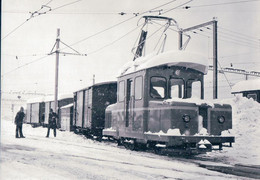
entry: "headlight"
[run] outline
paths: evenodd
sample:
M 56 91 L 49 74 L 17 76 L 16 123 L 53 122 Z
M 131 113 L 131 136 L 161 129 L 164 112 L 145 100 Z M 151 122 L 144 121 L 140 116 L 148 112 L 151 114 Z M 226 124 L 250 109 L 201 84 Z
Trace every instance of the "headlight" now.
M 224 123 L 225 121 L 225 117 L 223 116 L 219 116 L 218 119 L 219 124 L 220 123 Z
M 182 116 L 183 121 L 187 123 L 188 122 L 190 121 L 190 116 L 188 115 L 183 115 L 183 118 Z

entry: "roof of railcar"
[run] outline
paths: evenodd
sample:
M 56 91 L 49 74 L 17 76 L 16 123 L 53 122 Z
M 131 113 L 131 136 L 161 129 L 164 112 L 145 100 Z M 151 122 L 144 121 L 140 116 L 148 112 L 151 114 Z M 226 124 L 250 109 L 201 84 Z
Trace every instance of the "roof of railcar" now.
M 83 91 L 93 87 L 105 85 L 110 84 L 115 84 L 118 82 L 116 81 L 107 81 L 105 82 L 97 83 L 91 86 L 86 87 L 82 89 L 80 89 L 74 92 L 74 93 L 77 92 Z
M 184 67 L 196 70 L 203 73 L 203 74 L 207 74 L 208 68 L 208 60 L 206 57 L 199 54 L 190 52 L 182 51 L 169 51 L 163 53 L 157 54 L 153 53 L 144 57 L 137 58 L 135 61 L 131 61 L 125 64 L 119 73 L 119 76 L 121 76 L 135 72 L 142 70 L 165 65 L 170 66 L 177 66 Z

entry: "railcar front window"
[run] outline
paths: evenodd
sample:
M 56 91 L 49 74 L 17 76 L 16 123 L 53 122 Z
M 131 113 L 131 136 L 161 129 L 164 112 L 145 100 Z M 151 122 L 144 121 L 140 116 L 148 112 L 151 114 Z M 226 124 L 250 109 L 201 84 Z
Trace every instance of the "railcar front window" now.
M 150 83 L 150 96 L 153 98 L 157 99 L 161 99 L 165 98 L 166 92 L 166 79 L 162 77 L 152 77 Z
M 170 80 L 170 98 L 183 98 L 184 96 L 184 80 L 182 79 L 173 78 L 171 79 Z
M 201 81 L 195 80 L 188 80 L 187 83 L 187 98 L 199 98 L 200 100 L 201 96 Z

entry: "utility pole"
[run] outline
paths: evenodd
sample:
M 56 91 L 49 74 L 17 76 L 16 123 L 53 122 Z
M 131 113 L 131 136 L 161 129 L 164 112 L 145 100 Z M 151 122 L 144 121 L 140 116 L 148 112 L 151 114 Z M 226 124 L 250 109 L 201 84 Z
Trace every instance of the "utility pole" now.
M 215 19 L 211 22 L 213 22 L 213 98 L 216 99 L 218 98 L 218 56 L 216 55 L 218 55 L 217 51 L 218 53 L 217 42 L 217 22 Z
M 205 23 L 201 24 L 185 29 L 181 29 L 179 32 L 179 50 L 183 50 L 183 33 L 186 32 L 194 30 L 205 26 L 212 25 L 213 25 L 213 98 L 216 99 L 218 98 L 218 58 L 217 53 L 218 55 L 217 40 L 217 21 L 214 17 L 213 20 Z
M 55 111 L 57 115 L 58 112 L 58 107 L 57 109 L 58 105 L 58 80 L 59 64 L 59 53 L 60 49 L 59 51 L 60 35 L 60 30 L 58 27 L 57 31 L 56 46 L 56 58 L 55 73 L 55 93 L 54 108 L 54 113 Z
M 82 54 L 77 51 L 60 40 L 60 30 L 58 27 L 57 32 L 57 36 L 56 41 L 51 51 L 48 55 L 56 54 L 56 58 L 55 73 L 55 91 L 54 96 L 55 94 L 54 101 L 54 112 L 58 113 L 58 82 L 59 66 L 59 54 L 70 55 L 76 55 L 83 56 L 87 56 L 87 54 Z M 60 43 L 61 43 L 72 50 L 75 53 L 61 52 L 60 47 Z M 56 51 L 53 51 L 55 47 L 56 45 Z

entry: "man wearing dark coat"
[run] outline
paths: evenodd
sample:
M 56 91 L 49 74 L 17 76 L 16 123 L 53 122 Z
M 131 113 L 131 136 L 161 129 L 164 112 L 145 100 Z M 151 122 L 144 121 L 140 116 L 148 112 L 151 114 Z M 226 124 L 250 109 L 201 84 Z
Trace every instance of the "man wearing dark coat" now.
M 57 115 L 54 111 L 53 113 L 53 109 L 50 109 L 49 118 L 48 122 L 48 126 L 47 137 L 46 135 L 47 139 L 49 137 L 50 129 L 52 128 L 54 132 L 54 137 L 56 137 L 56 129 L 57 125 L 56 124 Z
M 23 120 L 25 116 L 24 109 L 25 108 L 21 107 L 19 113 L 18 111 L 15 118 L 16 130 L 16 136 L 14 137 L 19 138 L 25 138 L 23 135 L 22 130 Z

